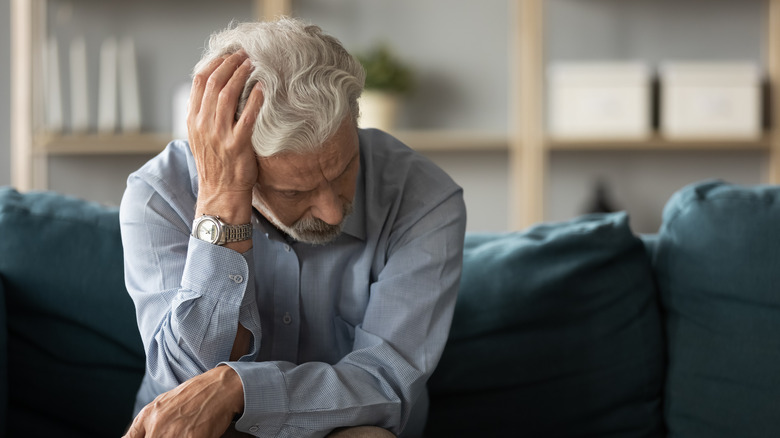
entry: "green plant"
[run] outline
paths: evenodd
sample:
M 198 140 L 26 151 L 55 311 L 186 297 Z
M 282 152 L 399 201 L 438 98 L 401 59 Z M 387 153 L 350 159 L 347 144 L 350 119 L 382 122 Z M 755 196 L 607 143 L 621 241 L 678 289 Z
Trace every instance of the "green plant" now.
M 413 87 L 412 71 L 408 66 L 398 59 L 386 44 L 379 44 L 370 50 L 356 56 L 363 66 L 366 72 L 366 79 L 365 88 L 368 90 L 375 90 L 393 92 L 400 94 L 408 93 Z

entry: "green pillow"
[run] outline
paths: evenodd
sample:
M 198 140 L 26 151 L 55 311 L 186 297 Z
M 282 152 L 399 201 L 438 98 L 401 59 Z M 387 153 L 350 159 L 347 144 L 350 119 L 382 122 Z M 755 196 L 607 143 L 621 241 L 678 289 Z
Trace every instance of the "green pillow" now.
M 654 261 L 663 304 L 667 314 L 666 322 L 669 362 L 665 398 L 665 418 L 671 435 L 689 438 L 749 437 L 780 437 L 780 268 L 780 187 L 761 186 L 745 187 L 717 181 L 707 181 L 686 187 L 674 195 L 666 206 Z
M 642 241 L 631 232 L 626 213 L 585 216 L 568 222 L 543 224 L 523 232 L 500 234 L 468 234 L 465 241 L 463 274 L 450 337 L 439 366 L 429 382 L 431 405 L 426 436 L 621 437 L 663 437 L 661 395 L 664 360 L 661 324 L 651 266 Z
M 0 193 L 0 229 L 6 231 L 0 241 L 0 274 L 5 288 L 8 334 L 8 407 L 7 430 L 9 436 L 121 436 L 131 418 L 135 395 L 144 371 L 144 352 L 136 324 L 134 306 L 126 291 L 123 278 L 123 257 L 118 218 L 118 210 L 49 192 L 21 194 L 10 188 L 1 188 Z

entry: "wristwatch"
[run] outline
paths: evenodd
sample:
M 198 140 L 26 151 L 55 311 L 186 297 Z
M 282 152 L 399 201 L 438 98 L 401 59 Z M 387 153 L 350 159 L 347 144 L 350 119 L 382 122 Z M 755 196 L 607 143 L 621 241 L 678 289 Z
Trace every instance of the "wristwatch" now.
M 218 245 L 223 245 L 227 243 L 248 240 L 252 238 L 252 224 L 232 225 L 225 224 L 218 216 L 207 215 L 205 214 L 200 217 L 195 219 L 193 223 L 192 236 L 201 240 Z

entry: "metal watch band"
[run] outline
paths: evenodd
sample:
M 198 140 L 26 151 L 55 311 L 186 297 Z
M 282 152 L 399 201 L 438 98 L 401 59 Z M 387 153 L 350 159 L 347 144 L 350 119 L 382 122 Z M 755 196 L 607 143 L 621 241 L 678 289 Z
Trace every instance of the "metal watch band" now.
M 225 235 L 224 243 L 236 242 L 248 240 L 252 238 L 252 234 L 253 228 L 251 223 L 246 224 L 238 225 L 224 225 L 223 228 Z

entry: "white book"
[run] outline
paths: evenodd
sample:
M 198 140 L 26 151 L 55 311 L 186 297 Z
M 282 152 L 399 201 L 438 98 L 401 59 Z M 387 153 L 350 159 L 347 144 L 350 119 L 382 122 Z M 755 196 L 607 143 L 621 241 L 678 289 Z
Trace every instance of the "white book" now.
M 60 132 L 63 128 L 63 119 L 62 96 L 59 59 L 59 47 L 56 38 L 50 37 L 46 44 L 46 51 L 44 59 L 45 81 L 45 90 L 44 97 L 46 118 L 45 116 L 45 124 L 47 131 L 54 132 Z
M 141 128 L 141 115 L 139 89 L 135 50 L 134 43 L 131 38 L 127 37 L 122 39 L 119 46 L 119 68 L 120 94 L 119 98 L 121 113 L 121 128 L 123 132 L 139 132 Z
M 115 132 L 117 124 L 117 43 L 115 38 L 111 37 L 105 40 L 102 44 L 100 54 L 100 67 L 98 113 L 98 131 L 101 133 L 110 134 Z
M 83 36 L 72 39 L 70 47 L 70 78 L 71 92 L 70 96 L 71 110 L 71 128 L 73 132 L 80 133 L 86 132 L 89 127 L 89 105 L 86 46 L 85 40 Z

